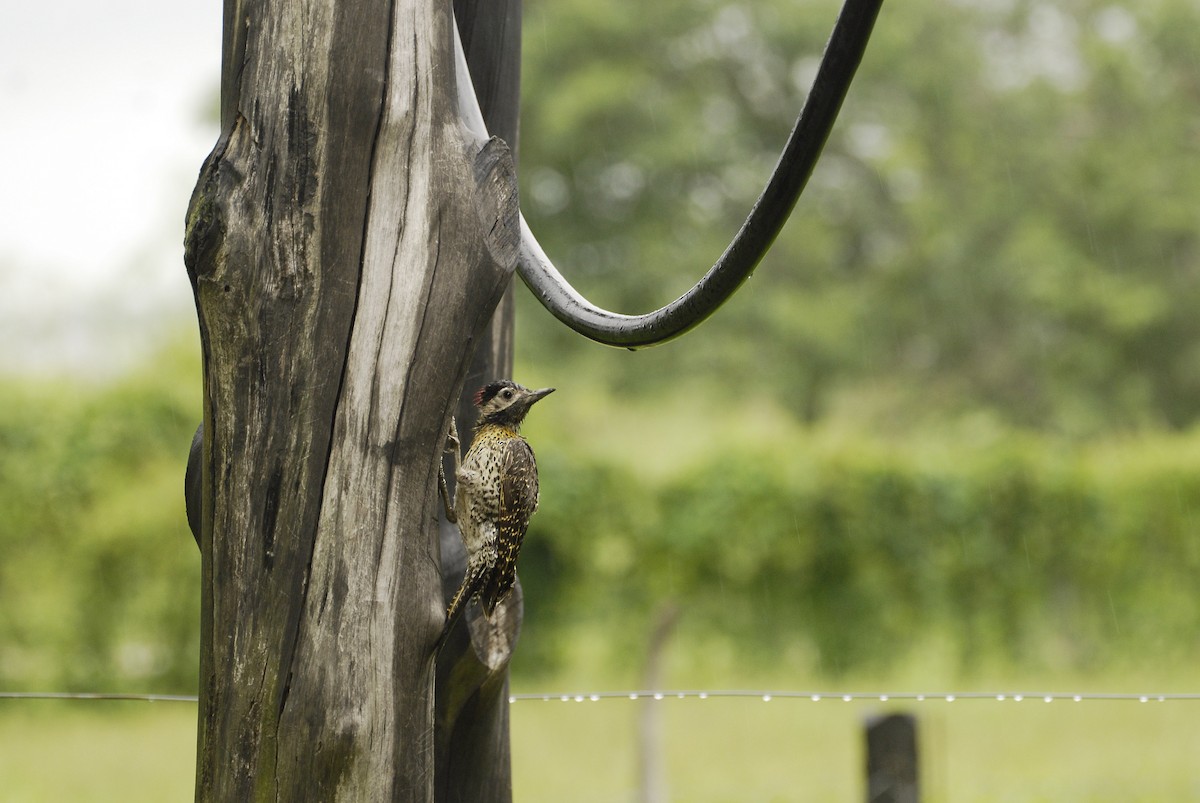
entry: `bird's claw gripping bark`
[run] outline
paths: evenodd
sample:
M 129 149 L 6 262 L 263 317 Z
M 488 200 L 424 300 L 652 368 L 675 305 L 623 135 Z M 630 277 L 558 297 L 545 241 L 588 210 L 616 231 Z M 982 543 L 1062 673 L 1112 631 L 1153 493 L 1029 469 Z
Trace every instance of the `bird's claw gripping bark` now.
M 439 460 L 438 477 L 440 495 L 443 503 L 446 519 L 452 523 L 457 523 L 457 516 L 454 509 L 454 504 L 450 496 L 444 470 L 443 461 Z M 449 429 L 443 453 L 451 453 L 454 457 L 455 474 L 457 475 L 461 459 L 460 445 L 455 418 L 451 417 Z

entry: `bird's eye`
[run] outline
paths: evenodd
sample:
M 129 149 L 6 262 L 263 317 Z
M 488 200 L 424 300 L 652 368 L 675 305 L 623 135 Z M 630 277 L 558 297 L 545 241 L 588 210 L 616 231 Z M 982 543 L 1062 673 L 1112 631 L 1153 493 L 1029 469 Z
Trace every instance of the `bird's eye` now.
M 511 399 L 514 393 L 510 390 L 504 390 L 502 393 L 503 398 L 507 399 Z

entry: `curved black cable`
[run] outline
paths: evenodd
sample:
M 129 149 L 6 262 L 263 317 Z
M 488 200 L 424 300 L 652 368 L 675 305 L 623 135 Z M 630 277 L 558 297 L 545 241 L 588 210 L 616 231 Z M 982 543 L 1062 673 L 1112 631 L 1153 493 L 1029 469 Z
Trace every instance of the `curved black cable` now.
M 639 315 L 625 315 L 598 308 L 577 292 L 552 264 L 522 217 L 518 271 L 528 287 L 550 312 L 577 332 L 603 344 L 633 349 L 659 344 L 679 336 L 702 322 L 727 300 L 751 274 L 784 225 L 809 178 L 826 141 L 862 57 L 883 0 L 846 0 L 825 50 L 814 84 L 768 183 L 747 218 L 717 263 L 684 295 L 656 311 Z

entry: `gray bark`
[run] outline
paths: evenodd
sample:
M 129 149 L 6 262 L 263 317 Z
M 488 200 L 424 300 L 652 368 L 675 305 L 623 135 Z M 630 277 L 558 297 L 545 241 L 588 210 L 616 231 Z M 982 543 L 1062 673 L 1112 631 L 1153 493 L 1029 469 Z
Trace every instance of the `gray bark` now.
M 186 258 L 200 322 L 204 370 L 204 438 L 199 457 L 202 570 L 201 696 L 197 770 L 197 800 L 431 800 L 434 792 L 434 649 L 444 614 L 435 478 L 447 424 L 477 344 L 514 270 L 519 233 L 513 164 L 503 142 L 482 144 L 461 125 L 457 113 L 450 7 L 434 0 L 265 3 L 261 0 L 225 0 L 221 138 L 202 168 L 187 219 Z
M 520 629 L 523 599 L 519 584 L 497 613 L 497 627 L 490 627 L 476 606 L 469 606 L 462 620 L 448 636 L 439 653 L 436 672 L 435 727 L 436 800 L 470 803 L 506 803 L 511 800 L 511 758 L 509 736 L 508 666 Z M 456 0 L 454 10 L 479 107 L 488 130 L 508 143 L 515 163 L 517 156 L 520 79 L 521 0 Z M 456 411 L 460 435 L 468 439 L 477 416 L 471 398 L 475 389 L 495 379 L 513 376 L 513 300 L 511 284 L 477 347 Z M 465 550 L 457 528 L 442 518 L 441 535 L 444 601 L 448 604 L 462 581 L 466 565 Z M 453 460 L 446 459 L 447 480 L 453 490 Z

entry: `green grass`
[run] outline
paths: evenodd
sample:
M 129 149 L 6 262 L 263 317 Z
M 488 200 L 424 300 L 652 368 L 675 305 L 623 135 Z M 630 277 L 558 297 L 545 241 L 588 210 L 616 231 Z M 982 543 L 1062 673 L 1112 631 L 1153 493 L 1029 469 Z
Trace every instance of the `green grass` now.
M 924 801 L 1054 801 L 1168 802 L 1200 799 L 1200 771 L 1194 758 L 1200 751 L 1200 730 L 1194 726 L 1200 703 L 1068 702 L 931 701 L 893 705 L 863 702 L 740 699 L 668 700 L 657 702 L 521 702 L 512 709 L 515 787 L 517 801 L 635 801 L 636 763 L 633 739 L 637 705 L 661 705 L 666 719 L 667 771 L 671 800 L 715 803 L 749 801 L 845 801 L 863 799 L 863 724 L 867 715 L 904 710 L 917 715 Z
M 195 760 L 196 706 L 184 703 L 86 702 L 0 701 L 0 800 L 4 803 L 116 803 L 162 803 L 191 800 Z
M 511 710 L 516 801 L 624 802 L 636 800 L 637 769 L 636 730 L 639 706 L 661 705 L 666 743 L 665 757 L 670 800 L 709 803 L 752 801 L 846 801 L 863 799 L 863 721 L 871 714 L 905 709 L 918 715 L 924 802 L 1005 801 L 1171 802 L 1200 799 L 1200 729 L 1195 725 L 1200 702 L 1007 701 L 975 700 L 886 703 L 829 699 L 690 699 L 655 702 L 619 699 L 596 702 L 518 701 Z M 0 801 L 7 803 L 142 801 L 158 803 L 191 800 L 194 762 L 195 706 L 185 704 L 4 702 L 0 704 Z M 1091 682 L 1086 689 L 1118 688 Z
M 851 700 L 774 697 L 768 702 L 756 697 L 651 700 L 605 699 L 595 702 L 520 700 L 511 708 L 515 792 L 517 801 L 635 801 L 638 778 L 637 741 L 639 711 L 656 704 L 662 714 L 667 782 L 671 801 L 705 803 L 749 801 L 851 801 L 865 798 L 865 723 L 870 716 L 903 711 L 917 716 L 923 803 L 1028 801 L 1106 803 L 1200 800 L 1200 727 L 1200 701 L 1057 700 L 1047 703 L 1033 693 L 1183 693 L 1199 691 L 1193 659 L 1167 655 L 1134 657 L 1084 672 L 991 658 L 967 672 L 950 640 L 930 637 L 905 658 L 880 669 L 833 680 L 805 667 L 804 656 L 777 655 L 772 666 L 722 651 L 720 643 L 670 644 L 662 657 L 665 689 L 752 689 L 830 692 L 1007 692 L 1008 699 Z M 598 648 L 577 636 L 557 677 L 535 683 L 518 678 L 513 691 L 567 693 L 638 688 L 633 666 L 597 681 Z M 1027 693 L 1020 703 L 1010 699 L 1015 690 Z

